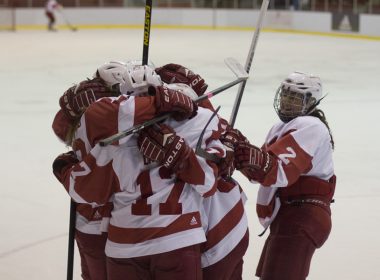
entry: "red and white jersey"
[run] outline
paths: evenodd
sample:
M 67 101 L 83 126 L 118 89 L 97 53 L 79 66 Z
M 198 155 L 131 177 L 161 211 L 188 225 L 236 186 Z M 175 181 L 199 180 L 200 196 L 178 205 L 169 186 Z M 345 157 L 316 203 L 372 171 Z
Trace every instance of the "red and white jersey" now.
M 93 207 L 87 204 L 76 204 L 76 221 L 75 228 L 79 231 L 88 234 L 92 234 L 99 235 L 103 232 L 107 232 L 108 230 L 109 221 L 111 213 L 113 206 L 112 202 L 108 202 L 106 205 L 98 207 Z
M 75 226 L 78 231 L 88 234 L 94 234 L 99 235 L 103 232 L 107 231 L 108 227 L 108 223 L 110 215 L 112 208 L 112 203 L 108 203 L 107 205 L 100 207 L 93 207 L 87 204 L 76 204 L 76 224 Z M 67 144 L 66 141 L 66 136 L 70 130 L 71 122 L 65 115 L 62 110 L 59 110 L 56 115 L 54 119 L 52 124 L 52 128 L 57 137 L 63 142 Z M 83 150 L 82 152 L 76 151 L 78 159 L 82 161 L 82 153 L 85 157 L 88 151 Z
M 247 198 L 244 192 L 236 181 L 226 181 L 220 178 L 218 181 L 217 191 L 211 196 L 204 199 L 202 212 L 207 241 L 202 246 L 202 254 L 201 258 L 202 264 L 202 268 L 215 264 L 222 259 L 232 251 L 242 239 L 248 230 L 248 222 L 244 207 L 245 202 Z
M 59 6 L 58 2 L 55 0 L 49 0 L 46 2 L 45 9 L 46 11 L 51 13 L 55 11 L 54 10 L 58 8 Z
M 268 227 L 275 217 L 280 207 L 280 200 L 274 196 L 279 188 L 284 188 L 293 184 L 302 176 L 311 176 L 322 180 L 327 181 L 334 175 L 334 168 L 333 164 L 331 139 L 328 129 L 318 118 L 310 116 L 298 117 L 287 123 L 280 122 L 272 127 L 267 136 L 263 149 L 273 154 L 277 157 L 277 166 L 268 173 L 260 186 L 257 199 L 257 212 L 261 223 L 264 227 Z
M 122 96 L 118 98 L 108 99 L 104 99 L 90 110 L 83 115 L 81 119 L 77 130 L 74 137 L 73 148 L 79 160 L 87 156 L 95 141 L 104 138 L 103 135 L 111 135 L 117 133 L 118 129 L 114 124 L 107 127 L 101 127 L 102 123 L 106 120 L 111 123 L 118 123 L 118 118 L 122 118 L 129 120 L 127 125 L 136 125 L 154 117 L 156 112 L 153 97 L 148 97 L 130 98 Z M 103 206 L 97 207 L 83 203 L 78 203 L 76 209 L 76 229 L 84 233 L 98 235 L 108 230 L 109 220 L 113 206 L 112 201 L 107 201 Z M 71 121 L 67 119 L 61 109 L 56 115 L 52 125 L 53 130 L 59 139 L 65 142 L 65 138 L 70 126 Z M 118 103 L 125 104 L 121 107 L 127 112 L 118 110 Z M 133 114 L 137 107 L 139 114 Z
M 71 197 L 78 203 L 86 203 L 95 207 L 103 205 L 112 199 L 114 205 L 108 231 L 108 238 L 105 251 L 108 256 L 118 258 L 128 258 L 162 253 L 184 247 L 204 242 L 205 238 L 200 215 L 200 210 L 203 198 L 214 193 L 216 189 L 216 181 L 217 169 L 215 164 L 193 154 L 190 159 L 190 169 L 176 177 L 168 175 L 163 168 L 154 164 L 145 166 L 137 145 L 137 136 L 131 135 L 120 140 L 118 144 L 102 147 L 96 142 L 111 135 L 102 131 L 112 128 L 118 129 L 111 134 L 130 128 L 135 122 L 136 118 L 141 118 L 141 113 L 135 106 L 133 101 L 134 97 L 122 97 L 117 99 L 113 98 L 104 98 L 92 104 L 86 111 L 77 132 L 78 138 L 84 141 L 81 145 L 87 149 L 87 145 L 92 148 L 82 161 L 69 170 L 65 177 L 65 184 Z M 199 135 L 212 115 L 211 111 L 199 107 L 198 113 L 193 119 L 179 122 L 170 119 L 165 122 L 173 127 L 177 134 L 185 138 L 186 143 L 191 147 L 195 148 Z M 208 126 L 201 146 L 208 151 L 222 157 L 225 152 L 223 145 L 219 142 L 220 132 L 219 120 L 215 117 Z M 91 119 L 95 113 L 104 118 L 97 120 Z M 108 110 L 112 106 L 118 117 L 114 120 L 115 114 Z M 144 106 L 141 110 L 147 110 Z

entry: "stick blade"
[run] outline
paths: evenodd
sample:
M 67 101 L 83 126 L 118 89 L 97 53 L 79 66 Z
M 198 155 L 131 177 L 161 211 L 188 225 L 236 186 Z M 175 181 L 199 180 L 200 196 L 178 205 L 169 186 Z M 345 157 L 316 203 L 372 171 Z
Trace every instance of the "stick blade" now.
M 235 58 L 229 57 L 224 60 L 225 63 L 230 69 L 238 78 L 247 79 L 248 79 L 249 75 L 244 68 Z

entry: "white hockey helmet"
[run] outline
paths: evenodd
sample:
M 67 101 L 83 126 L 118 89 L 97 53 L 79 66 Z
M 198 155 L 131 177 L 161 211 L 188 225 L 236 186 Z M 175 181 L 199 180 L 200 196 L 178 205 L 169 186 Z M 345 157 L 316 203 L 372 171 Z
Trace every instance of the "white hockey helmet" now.
M 146 65 L 142 65 L 131 63 L 127 63 L 127 70 L 124 74 L 125 83 L 121 84 L 120 87 L 121 93 L 131 95 L 139 95 L 147 93 L 149 85 L 154 87 L 159 86 L 163 84 L 160 77 L 154 70 L 154 68 Z
M 100 66 L 97 70 L 95 75 L 93 76 L 96 76 L 102 79 L 107 85 L 111 87 L 115 85 L 125 83 L 125 73 L 127 70 L 127 66 L 124 62 L 111 61 Z
M 97 76 L 106 82 L 107 85 L 114 87 L 118 85 L 120 90 L 121 94 L 135 95 L 139 95 L 147 92 L 149 86 L 156 86 L 163 85 L 160 76 L 155 73 L 154 68 L 148 66 L 144 66 L 136 64 L 132 62 L 122 63 L 124 62 L 110 62 L 100 66 L 97 70 Z
M 282 121 L 287 122 L 299 116 L 307 115 L 313 112 L 321 100 L 322 98 L 322 86 L 320 78 L 316 76 L 307 74 L 300 72 L 293 72 L 282 82 L 276 93 L 273 104 L 276 112 Z

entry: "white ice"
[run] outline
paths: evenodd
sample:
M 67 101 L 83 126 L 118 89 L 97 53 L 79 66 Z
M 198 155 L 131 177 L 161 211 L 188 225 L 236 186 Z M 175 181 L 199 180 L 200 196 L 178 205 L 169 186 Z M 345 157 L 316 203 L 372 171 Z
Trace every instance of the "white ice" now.
M 0 32 L 0 162 L 0 215 L 0 279 L 8 280 L 35 279 L 66 279 L 66 268 L 69 198 L 65 191 L 52 175 L 51 164 L 56 155 L 68 149 L 57 140 L 51 129 L 51 123 L 58 108 L 58 97 L 72 84 L 92 75 L 98 65 L 111 60 L 141 59 L 142 53 L 142 30 L 81 30 L 77 32 L 63 31 L 52 33 L 38 31 Z M 336 203 L 332 205 L 333 227 L 329 240 L 313 257 L 309 279 L 380 280 L 380 147 L 379 143 L 380 131 L 379 118 L 380 96 L 379 88 L 380 72 L 380 41 L 373 41 L 291 34 L 263 32 L 260 36 L 248 82 L 236 124 L 249 138 L 251 142 L 261 145 L 268 130 L 277 118 L 272 106 L 274 94 L 281 80 L 291 71 L 298 70 L 321 75 L 327 96 L 321 105 L 332 129 L 336 144 L 334 156 L 337 178 Z M 153 28 L 151 36 L 150 59 L 157 65 L 174 62 L 188 66 L 207 80 L 210 90 L 235 79 L 223 62 L 225 57 L 235 57 L 244 65 L 252 37 L 253 31 L 235 31 L 162 30 Z M 250 224 L 250 246 L 245 258 L 244 279 L 255 279 L 254 272 L 265 237 L 256 236 L 262 231 L 255 214 L 256 186 L 250 184 L 240 175 L 236 174 L 248 196 L 247 210 Z M 229 119 L 237 88 L 233 88 L 214 98 L 212 103 L 222 106 L 221 114 Z M 79 256 L 75 255 L 75 279 L 80 279 Z

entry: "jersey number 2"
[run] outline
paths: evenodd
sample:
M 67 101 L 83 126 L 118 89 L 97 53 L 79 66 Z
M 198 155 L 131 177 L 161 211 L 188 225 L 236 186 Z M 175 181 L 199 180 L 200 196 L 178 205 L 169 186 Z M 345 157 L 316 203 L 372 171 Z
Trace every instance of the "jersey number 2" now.
M 286 164 L 288 164 L 290 162 L 288 158 L 295 158 L 296 156 L 296 152 L 291 147 L 287 147 L 286 150 L 290 153 L 285 154 L 284 152 L 284 154 L 280 154 L 278 157 Z

